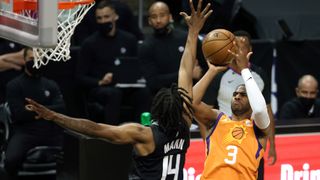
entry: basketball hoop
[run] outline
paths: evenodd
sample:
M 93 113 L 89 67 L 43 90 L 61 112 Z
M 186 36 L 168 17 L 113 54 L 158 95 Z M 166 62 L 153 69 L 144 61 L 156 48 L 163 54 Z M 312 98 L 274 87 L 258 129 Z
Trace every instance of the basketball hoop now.
M 38 48 L 40 47 L 33 48 L 35 58 L 34 63 L 36 68 L 38 68 L 42 65 L 47 65 L 50 60 L 57 61 L 61 60 L 66 61 L 70 59 L 70 42 L 76 26 L 80 23 L 84 16 L 94 4 L 94 0 L 59 0 L 58 5 L 58 21 L 57 28 L 58 26 L 57 42 L 57 46 L 53 48 Z M 37 16 L 37 0 L 14 0 L 14 6 L 13 11 L 27 17 L 35 19 Z

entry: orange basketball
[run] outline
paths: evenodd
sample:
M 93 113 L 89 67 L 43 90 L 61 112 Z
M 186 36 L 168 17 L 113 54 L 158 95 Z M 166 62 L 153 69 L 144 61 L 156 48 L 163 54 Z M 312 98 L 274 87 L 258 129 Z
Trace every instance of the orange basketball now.
M 236 139 L 241 139 L 242 138 L 244 134 L 244 130 L 243 129 L 239 127 L 235 127 L 232 131 L 232 136 Z
M 232 62 L 233 58 L 233 56 L 227 51 L 230 50 L 234 52 L 235 48 L 233 44 L 234 39 L 235 41 L 235 36 L 230 31 L 223 29 L 215 29 L 207 34 L 204 39 L 202 43 L 202 50 L 205 57 L 209 62 L 215 65 L 226 65 Z

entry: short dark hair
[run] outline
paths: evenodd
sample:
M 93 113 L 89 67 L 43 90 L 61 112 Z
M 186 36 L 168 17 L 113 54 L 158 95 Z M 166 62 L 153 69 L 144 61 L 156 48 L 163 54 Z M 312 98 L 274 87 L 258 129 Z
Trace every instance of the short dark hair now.
M 250 44 L 251 44 L 251 40 L 252 38 L 250 34 L 251 33 L 246 32 L 248 31 L 241 30 L 237 30 L 239 31 L 235 31 L 233 34 L 236 36 L 240 36 L 247 37 Z
M 104 9 L 102 8 L 108 7 L 114 10 L 115 11 L 116 11 L 115 6 L 115 5 L 112 1 L 108 0 L 103 0 L 101 1 L 97 4 L 96 9 Z
M 26 59 L 27 53 L 30 49 L 32 51 L 34 50 L 30 47 L 25 47 L 23 51 L 23 57 L 25 61 Z
M 192 99 L 188 95 L 187 91 L 183 88 L 179 88 L 176 84 L 172 84 L 171 88 L 162 88 L 156 95 L 153 100 L 151 109 L 151 113 L 152 119 L 156 121 L 169 137 L 175 136 L 178 132 L 183 135 L 189 135 L 189 127 L 186 120 L 184 118 L 184 114 L 189 115 L 189 119 L 193 117 Z M 187 106 L 184 109 L 184 103 Z

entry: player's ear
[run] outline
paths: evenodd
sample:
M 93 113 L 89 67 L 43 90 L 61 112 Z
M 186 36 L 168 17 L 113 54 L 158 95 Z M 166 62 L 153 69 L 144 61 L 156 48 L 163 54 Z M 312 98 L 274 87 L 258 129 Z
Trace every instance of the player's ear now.
M 298 98 L 300 94 L 299 89 L 298 87 L 295 88 L 296 95 Z
M 115 16 L 115 20 L 116 22 L 119 18 L 119 15 L 116 14 Z
M 151 27 L 152 26 L 152 22 L 150 17 L 148 17 L 148 23 Z
M 169 15 L 169 22 L 172 23 L 174 22 L 171 12 Z

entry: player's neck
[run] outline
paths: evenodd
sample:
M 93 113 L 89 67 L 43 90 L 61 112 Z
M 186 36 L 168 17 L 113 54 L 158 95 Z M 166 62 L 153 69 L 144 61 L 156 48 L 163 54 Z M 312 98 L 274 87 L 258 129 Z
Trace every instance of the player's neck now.
M 245 113 L 241 115 L 238 115 L 232 114 L 232 120 L 236 121 L 240 121 L 246 119 L 250 119 L 251 115 L 251 112 L 247 112 L 249 113 Z

